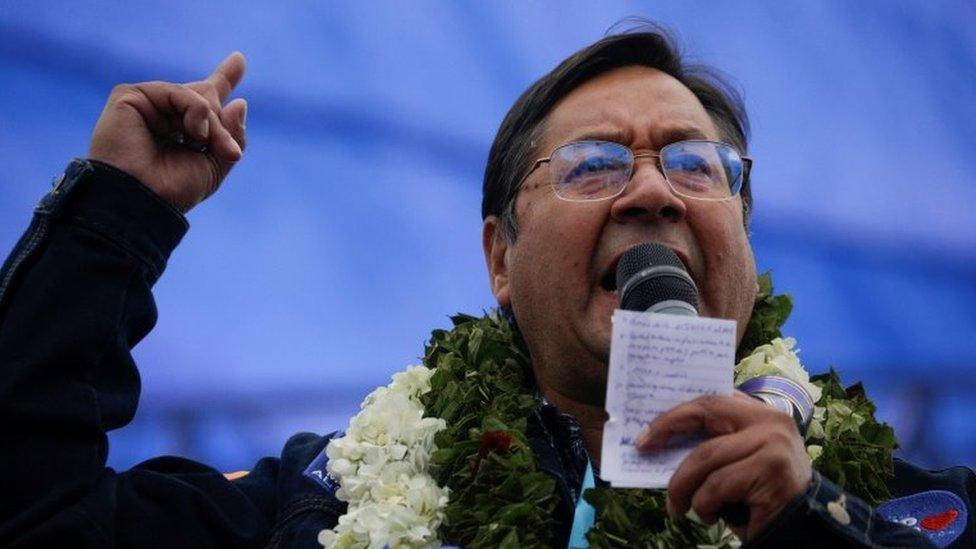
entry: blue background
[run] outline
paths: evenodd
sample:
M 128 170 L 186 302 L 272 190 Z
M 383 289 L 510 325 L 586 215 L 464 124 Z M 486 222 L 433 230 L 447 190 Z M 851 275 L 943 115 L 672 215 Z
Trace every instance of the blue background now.
M 628 15 L 651 17 L 676 30 L 688 53 L 731 74 L 744 90 L 753 125 L 755 210 L 753 237 L 760 269 L 773 269 L 778 289 L 793 293 L 797 312 L 786 330 L 799 339 L 806 368 L 817 372 L 836 365 L 848 381 L 863 379 L 886 420 L 897 426 L 905 455 L 931 467 L 976 462 L 976 184 L 976 8 L 967 1 L 665 2 L 213 2 L 68 2 L 3 0 L 0 7 L 0 248 L 8 252 L 28 221 L 32 207 L 72 156 L 82 156 L 104 100 L 114 83 L 157 79 L 188 81 L 204 77 L 230 50 L 241 49 L 250 63 L 238 94 L 249 99 L 249 150 L 219 193 L 189 214 L 192 228 L 156 289 L 161 321 L 135 352 L 143 376 L 143 402 L 134 423 L 111 437 L 110 464 L 121 468 L 162 453 L 184 454 L 226 470 L 247 468 L 260 456 L 276 453 L 291 432 L 341 429 L 367 391 L 419 356 L 430 328 L 445 326 L 455 311 L 477 312 L 492 304 L 480 248 L 480 192 L 482 167 L 497 125 L 520 91 L 572 52 L 599 38 L 614 22 Z

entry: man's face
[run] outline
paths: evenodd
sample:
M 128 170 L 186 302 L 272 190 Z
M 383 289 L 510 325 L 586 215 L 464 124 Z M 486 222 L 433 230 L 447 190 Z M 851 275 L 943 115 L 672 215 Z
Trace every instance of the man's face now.
M 500 305 L 512 307 L 532 355 L 537 379 L 544 391 L 556 391 L 579 402 L 603 403 L 611 335 L 611 314 L 618 305 L 617 295 L 600 284 L 614 269 L 624 251 L 641 242 L 658 242 L 676 251 L 700 289 L 700 315 L 737 320 L 741 337 L 752 308 L 756 287 L 755 261 L 743 225 L 741 197 L 725 202 L 698 201 L 673 195 L 653 159 L 639 159 L 625 191 L 615 199 L 593 202 L 569 202 L 559 199 L 548 184 L 548 166 L 544 164 L 527 178 L 515 204 L 519 233 L 514 242 L 505 243 L 490 218 L 486 225 L 485 242 L 493 290 Z M 589 81 L 566 96 L 549 115 L 540 149 L 545 155 L 556 146 L 585 138 L 620 142 L 636 150 L 658 150 L 670 143 L 685 139 L 721 140 L 714 124 L 694 94 L 670 75 L 647 67 L 634 66 L 617 69 Z

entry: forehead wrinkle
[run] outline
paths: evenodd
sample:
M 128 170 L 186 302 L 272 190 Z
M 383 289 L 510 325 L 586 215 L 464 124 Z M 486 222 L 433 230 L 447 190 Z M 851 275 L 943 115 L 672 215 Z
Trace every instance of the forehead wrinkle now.
M 630 66 L 617 69 L 584 83 L 556 103 L 543 121 L 545 128 L 536 151 L 544 156 L 560 145 L 573 141 L 593 139 L 617 142 L 639 149 L 648 148 L 657 150 L 673 142 L 692 139 L 721 140 L 720 133 L 710 115 L 692 91 L 669 75 L 653 68 Z M 606 89 L 595 88 L 609 75 L 632 72 L 626 77 L 630 85 L 640 88 L 642 107 L 633 113 L 635 106 L 628 98 L 629 91 L 618 82 Z
M 685 88 L 689 97 L 680 103 L 666 106 L 662 110 L 650 111 L 653 115 L 634 122 L 642 126 L 641 137 L 646 137 L 651 145 L 658 149 L 674 142 L 686 140 L 718 140 L 719 136 L 717 129 L 711 117 L 698 100 L 690 91 Z
M 569 126 L 566 120 L 558 120 L 556 124 L 548 124 L 543 140 L 548 147 L 546 154 L 558 146 L 574 141 L 591 140 L 609 141 L 631 146 L 650 146 L 657 149 L 678 141 L 689 140 L 717 140 L 721 139 L 710 116 L 702 109 L 702 113 L 696 113 L 692 105 L 685 105 L 678 109 L 655 113 L 652 118 L 629 116 L 617 109 L 603 108 L 599 115 L 586 116 L 580 124 L 575 124 L 563 133 L 553 126 Z M 696 106 L 700 105 L 697 98 L 693 98 Z M 595 121 L 585 120 L 600 117 Z M 696 114 L 702 114 L 701 121 Z
M 579 120 L 565 120 L 565 113 L 560 110 L 558 115 L 552 116 L 557 112 L 555 108 L 547 118 L 546 134 L 544 140 L 550 150 L 568 142 L 586 140 L 597 140 L 612 141 L 627 144 L 634 138 L 632 128 L 626 123 L 628 116 L 612 103 L 611 103 L 603 105 L 599 112 L 589 111 Z
M 663 126 L 651 127 L 646 133 L 649 137 L 649 141 L 658 149 L 672 143 L 688 140 L 715 140 L 719 137 L 709 135 L 708 130 L 703 130 L 697 124 L 680 122 L 673 124 L 669 123 Z M 594 140 L 614 142 L 630 146 L 634 144 L 634 131 L 630 128 L 623 128 L 606 125 L 602 125 L 598 127 L 584 127 L 574 131 L 557 143 L 553 143 L 551 147 L 555 148 L 570 142 Z

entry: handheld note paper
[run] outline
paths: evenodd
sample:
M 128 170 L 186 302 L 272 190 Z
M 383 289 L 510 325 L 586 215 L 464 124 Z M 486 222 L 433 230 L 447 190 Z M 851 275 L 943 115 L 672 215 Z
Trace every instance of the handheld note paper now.
M 733 394 L 736 322 L 729 320 L 617 310 L 614 314 L 606 403 L 609 418 L 603 432 L 600 476 L 614 487 L 665 488 L 680 462 L 701 439 L 693 437 L 670 442 L 668 448 L 652 453 L 638 453 L 633 445 L 637 435 L 656 417 L 682 403 L 703 395 L 714 394 Z

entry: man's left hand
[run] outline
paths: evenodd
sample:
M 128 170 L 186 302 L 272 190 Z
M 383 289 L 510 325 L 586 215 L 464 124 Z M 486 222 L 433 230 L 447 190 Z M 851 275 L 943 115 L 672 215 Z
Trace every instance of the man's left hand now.
M 683 516 L 692 508 L 701 520 L 709 524 L 716 522 L 723 504 L 741 502 L 748 506 L 750 512 L 748 524 L 732 527 L 742 541 L 752 538 L 765 529 L 788 503 L 808 488 L 812 475 L 811 461 L 792 417 L 737 391 L 733 396 L 704 396 L 680 405 L 656 418 L 638 439 L 636 446 L 639 451 L 661 450 L 673 436 L 705 432 L 710 438 L 697 446 L 679 465 L 668 486 L 668 512 L 675 517 Z

